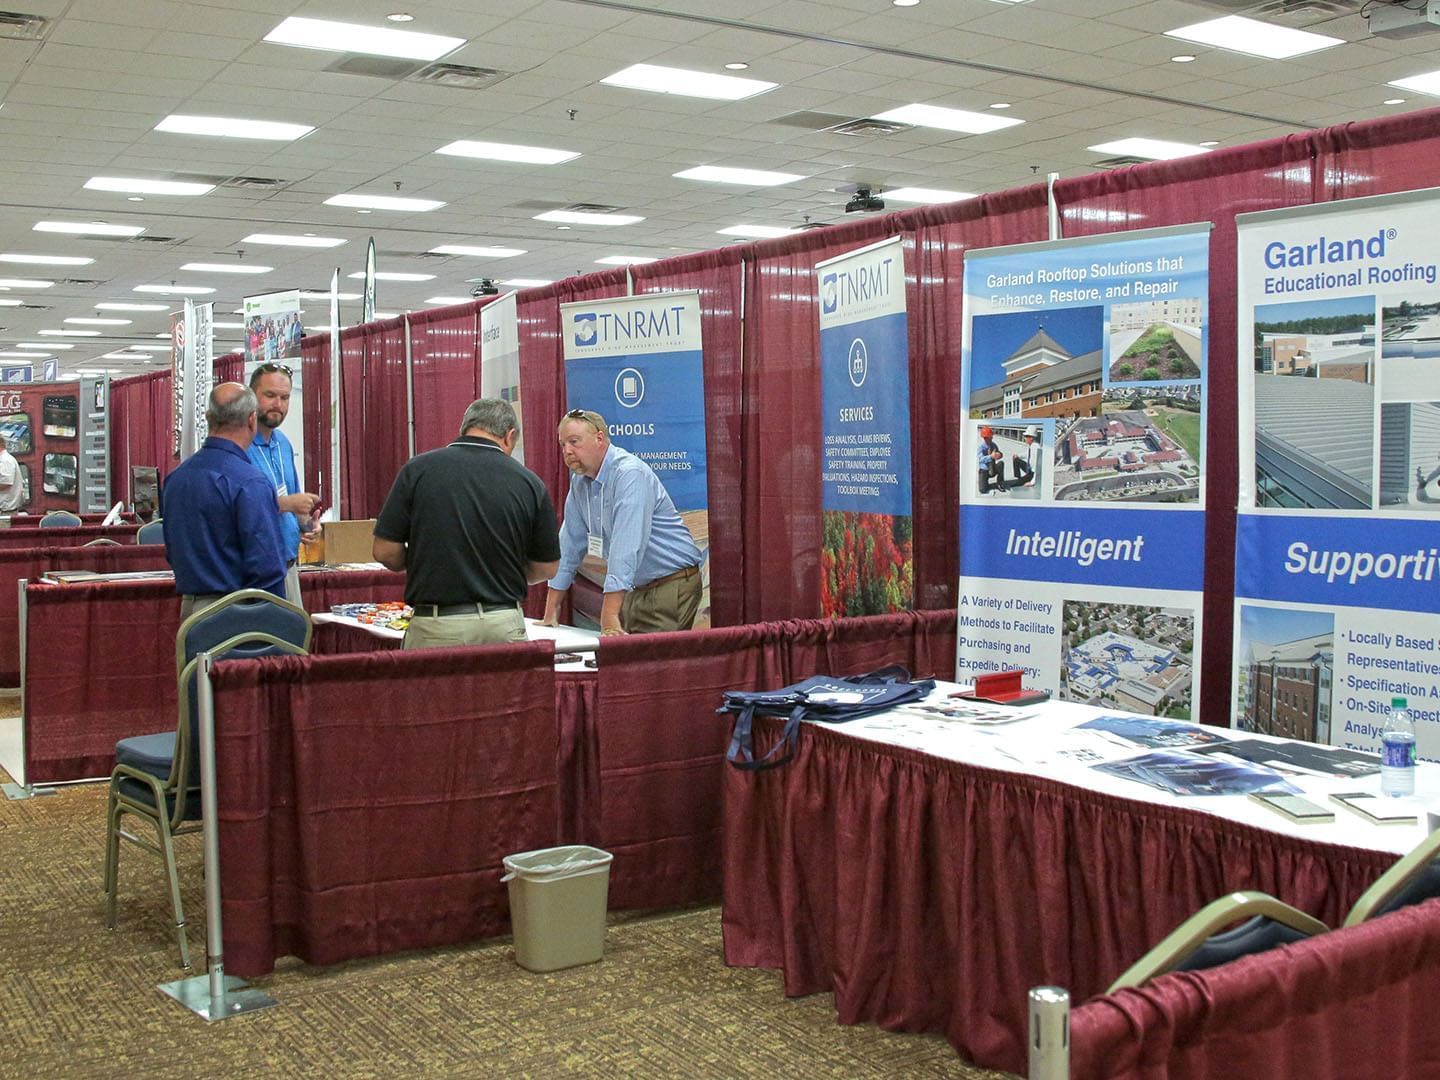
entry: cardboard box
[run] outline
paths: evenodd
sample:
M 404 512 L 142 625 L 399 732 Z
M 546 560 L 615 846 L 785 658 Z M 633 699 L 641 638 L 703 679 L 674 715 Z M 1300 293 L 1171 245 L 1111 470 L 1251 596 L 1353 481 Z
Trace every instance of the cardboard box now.
M 323 522 L 322 528 L 325 561 L 332 565 L 358 562 L 373 563 L 373 528 L 375 521 L 371 519 Z

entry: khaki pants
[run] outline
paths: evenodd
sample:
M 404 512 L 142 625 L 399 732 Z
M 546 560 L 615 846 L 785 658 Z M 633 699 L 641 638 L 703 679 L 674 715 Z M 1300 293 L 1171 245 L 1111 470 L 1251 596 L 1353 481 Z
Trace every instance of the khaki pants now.
M 686 630 L 691 628 L 698 613 L 702 592 L 701 574 L 697 572 L 689 576 L 634 590 L 627 595 L 622 605 L 620 618 L 622 627 L 629 633 L 641 633 Z
M 481 613 L 435 617 L 422 616 L 413 618 L 406 632 L 403 644 L 405 650 L 516 642 L 527 639 L 523 618 L 518 608 L 501 608 Z
M 284 598 L 291 603 L 303 610 L 304 606 L 301 596 L 298 566 L 292 562 L 288 567 L 285 578 L 284 589 Z

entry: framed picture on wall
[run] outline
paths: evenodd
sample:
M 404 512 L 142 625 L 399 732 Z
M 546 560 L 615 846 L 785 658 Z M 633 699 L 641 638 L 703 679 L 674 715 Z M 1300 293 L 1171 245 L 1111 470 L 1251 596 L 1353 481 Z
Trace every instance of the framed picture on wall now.
M 42 430 L 46 436 L 72 438 L 76 437 L 78 429 L 78 401 L 75 395 L 49 395 L 43 401 Z
M 11 413 L 0 416 L 0 435 L 5 436 L 10 454 L 18 456 L 31 453 L 33 449 L 33 440 L 30 419 L 28 413 Z
M 158 468 L 154 466 L 132 466 L 130 470 L 131 489 L 131 500 L 134 512 L 139 516 L 148 520 L 159 512 L 159 483 Z
M 53 453 L 45 453 L 42 490 L 46 493 L 73 498 L 77 497 L 78 487 L 77 456 L 73 454 Z

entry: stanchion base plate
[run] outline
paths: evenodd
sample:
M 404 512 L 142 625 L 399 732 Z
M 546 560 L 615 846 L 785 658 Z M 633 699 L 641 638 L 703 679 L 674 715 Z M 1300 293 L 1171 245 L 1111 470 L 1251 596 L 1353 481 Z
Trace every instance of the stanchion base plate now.
M 225 997 L 223 1010 L 212 1011 L 213 1004 L 210 989 L 210 979 L 207 973 L 160 985 L 159 989 L 208 1022 L 221 1020 L 275 1006 L 279 1003 L 261 990 L 250 988 L 243 979 L 233 976 L 224 976 Z
M 57 792 L 54 787 L 29 787 L 10 782 L 0 785 L 0 789 L 8 800 L 18 801 L 40 796 L 53 795 Z

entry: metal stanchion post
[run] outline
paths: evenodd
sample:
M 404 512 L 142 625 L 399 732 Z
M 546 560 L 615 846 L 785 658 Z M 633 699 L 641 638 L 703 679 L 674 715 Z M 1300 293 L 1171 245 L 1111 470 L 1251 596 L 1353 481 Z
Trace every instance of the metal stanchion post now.
M 1070 999 L 1067 989 L 1053 986 L 1042 986 L 1031 989 L 1028 996 L 1029 1008 L 1028 1080 L 1068 1080 L 1070 1040 Z
M 276 1001 L 263 991 L 251 988 L 241 978 L 224 975 L 215 757 L 213 696 L 210 677 L 212 659 L 209 652 L 201 652 L 197 669 L 197 701 L 205 886 L 208 975 L 191 977 L 160 985 L 160 989 L 209 1022 L 278 1005 Z
M 27 625 L 28 609 L 26 597 L 27 579 L 21 578 L 19 582 L 18 617 L 21 704 L 20 723 L 20 743 L 21 767 L 24 769 L 26 728 L 26 721 L 24 709 L 26 671 Z M 27 773 L 24 784 L 8 782 L 0 786 L 6 798 L 12 801 L 24 800 L 34 797 L 55 794 L 55 787 L 35 787 L 31 784 Z

